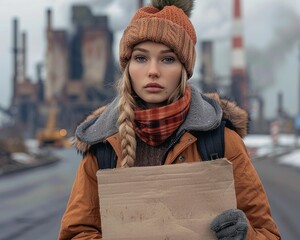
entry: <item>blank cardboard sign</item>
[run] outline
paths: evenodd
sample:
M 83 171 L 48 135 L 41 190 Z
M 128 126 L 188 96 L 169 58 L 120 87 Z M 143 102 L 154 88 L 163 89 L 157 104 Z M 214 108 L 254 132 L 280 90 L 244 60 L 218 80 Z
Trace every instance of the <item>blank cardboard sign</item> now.
M 201 239 L 206 240 L 215 239 L 214 235 L 209 226 L 215 216 L 219 214 L 223 211 L 232 208 L 236 208 L 236 200 L 234 186 L 234 182 L 231 163 L 224 159 L 211 161 L 192 163 L 187 163 L 149 167 L 139 167 L 120 169 L 99 170 L 97 174 L 100 204 L 101 219 L 103 240 L 164 240 L 197 240 Z

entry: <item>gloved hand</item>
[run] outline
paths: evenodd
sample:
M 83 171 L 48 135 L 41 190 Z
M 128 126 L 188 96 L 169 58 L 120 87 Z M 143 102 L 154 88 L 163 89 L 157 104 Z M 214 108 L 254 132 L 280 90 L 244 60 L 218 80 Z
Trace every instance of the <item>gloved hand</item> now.
M 247 218 L 245 214 L 242 210 L 236 209 L 230 209 L 226 211 L 225 211 L 216 217 L 211 224 L 211 230 L 214 231 L 216 236 L 218 240 L 242 240 L 246 239 L 247 232 L 248 228 L 248 223 Z

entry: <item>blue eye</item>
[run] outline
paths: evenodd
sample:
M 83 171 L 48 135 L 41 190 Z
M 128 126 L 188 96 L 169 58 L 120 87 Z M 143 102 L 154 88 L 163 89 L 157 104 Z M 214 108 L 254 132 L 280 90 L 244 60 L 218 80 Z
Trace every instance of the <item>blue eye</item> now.
M 145 62 L 146 61 L 146 57 L 138 55 L 139 56 L 135 56 L 134 59 L 138 62 Z
M 175 58 L 171 57 L 166 57 L 161 60 L 165 63 L 171 63 L 175 62 Z

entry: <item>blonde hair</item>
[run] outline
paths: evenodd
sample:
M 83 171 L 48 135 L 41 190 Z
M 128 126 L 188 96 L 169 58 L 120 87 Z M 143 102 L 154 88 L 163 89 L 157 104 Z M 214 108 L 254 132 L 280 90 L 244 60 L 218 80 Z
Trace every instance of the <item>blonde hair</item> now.
M 135 132 L 133 128 L 133 124 L 135 115 L 134 111 L 137 107 L 137 103 L 133 96 L 133 91 L 130 78 L 129 71 L 129 63 L 124 70 L 123 74 L 119 80 L 117 88 L 118 89 L 119 99 L 118 107 L 119 109 L 119 116 L 118 120 L 119 128 L 119 133 L 121 140 L 121 151 L 122 157 L 121 168 L 130 167 L 134 166 L 134 162 L 136 157 L 136 141 Z M 187 76 L 187 72 L 183 66 L 182 68 L 181 80 L 180 83 L 175 90 L 168 100 L 168 104 L 173 102 L 177 100 L 183 96 L 185 92 L 188 77 Z

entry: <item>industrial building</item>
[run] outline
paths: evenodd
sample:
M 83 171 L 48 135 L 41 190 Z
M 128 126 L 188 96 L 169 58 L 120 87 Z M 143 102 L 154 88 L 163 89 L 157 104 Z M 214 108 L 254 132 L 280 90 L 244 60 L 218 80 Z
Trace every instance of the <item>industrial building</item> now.
M 108 23 L 108 17 L 103 15 L 98 16 L 94 16 L 91 11 L 87 6 L 80 5 L 72 6 L 72 29 L 56 29 L 53 25 L 53 13 L 49 8 L 46 13 L 46 26 L 45 33 L 46 45 L 44 62 L 37 65 L 37 81 L 34 82 L 30 79 L 26 79 L 26 33 L 22 34 L 22 44 L 19 44 L 18 20 L 14 19 L 14 25 L 13 70 L 13 88 L 11 110 L 18 125 L 24 133 L 24 137 L 34 137 L 37 130 L 46 126 L 48 121 L 52 121 L 51 126 L 53 127 L 66 129 L 71 137 L 80 121 L 93 110 L 110 99 L 115 95 L 113 86 L 118 75 L 118 68 L 114 63 L 112 46 L 113 42 L 113 34 L 109 28 Z M 49 116 L 53 107 L 57 108 L 55 116 Z
M 71 9 L 71 29 L 56 29 L 53 23 L 54 14 L 49 8 L 45 14 L 45 20 L 46 26 L 44 34 L 46 43 L 45 55 L 43 61 L 36 66 L 36 80 L 28 79 L 26 74 L 27 46 L 26 33 L 19 34 L 18 19 L 13 20 L 13 81 L 11 106 L 8 112 L 26 139 L 35 137 L 38 130 L 49 127 L 53 128 L 66 129 L 69 136 L 73 136 L 76 126 L 92 111 L 112 99 L 115 95 L 114 84 L 120 75 L 119 68 L 113 57 L 113 33 L 109 28 L 107 15 L 94 15 L 86 5 L 74 5 Z M 264 119 L 264 104 L 262 98 L 251 91 L 251 77 L 248 73 L 244 46 L 243 31 L 243 18 L 241 8 L 241 0 L 232 0 L 232 28 L 231 47 L 230 72 L 229 76 L 218 76 L 214 71 L 214 40 L 208 39 L 199 43 L 200 69 L 200 79 L 196 79 L 203 92 L 210 92 L 217 91 L 222 95 L 235 101 L 249 112 L 253 109 L 253 101 L 256 105 L 257 115 L 251 122 L 250 131 L 254 133 L 269 133 L 271 122 Z M 282 113 L 282 108 L 278 112 L 279 119 L 284 119 L 285 132 L 293 132 L 292 119 Z M 139 0 L 138 7 L 142 7 L 145 1 Z M 283 99 L 277 101 L 279 106 Z M 50 115 L 55 112 L 55 116 Z

